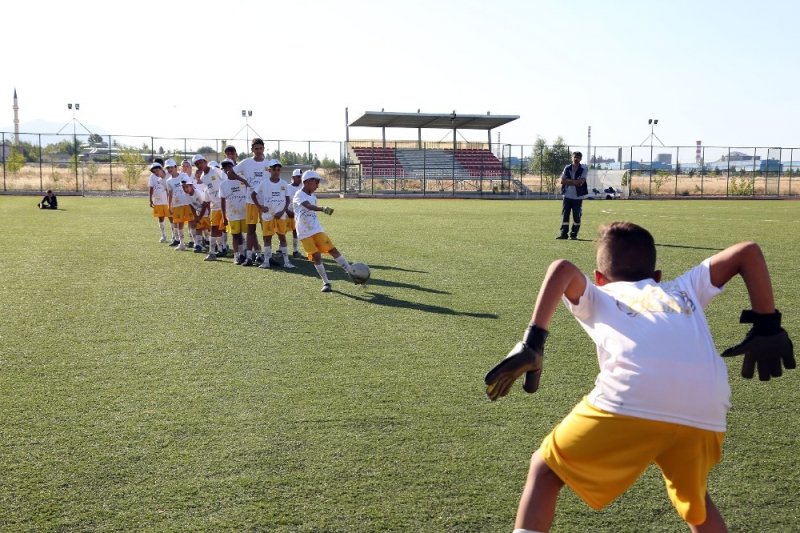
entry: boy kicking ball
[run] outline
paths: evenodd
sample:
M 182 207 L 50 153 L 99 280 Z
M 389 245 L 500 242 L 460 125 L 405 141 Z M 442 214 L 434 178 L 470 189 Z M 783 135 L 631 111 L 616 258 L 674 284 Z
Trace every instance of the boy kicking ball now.
M 541 373 L 547 329 L 560 299 L 596 344 L 600 370 L 593 390 L 554 428 L 534 454 L 516 515 L 515 532 L 549 531 L 555 512 L 558 493 L 565 484 L 594 509 L 601 509 L 627 490 L 652 462 L 661 469 L 672 504 L 693 531 L 726 531 L 724 520 L 707 493 L 707 475 L 720 458 L 730 400 L 726 366 L 717 353 L 703 310 L 730 279 L 739 274 L 746 284 L 752 309 L 743 312 L 739 322 L 753 324 L 744 341 L 720 354 L 724 357 L 744 354 L 741 376 L 751 379 L 756 369 L 762 382 L 782 375 L 783 368 L 792 369 L 796 366 L 791 340 L 781 325 L 766 263 L 758 244 L 743 242 L 712 256 L 674 280 L 661 283 L 661 272 L 655 269 L 656 251 L 653 238 L 645 229 L 631 223 L 615 222 L 601 229 L 597 249 L 594 284 L 570 262 L 561 259 L 551 264 L 539 291 L 532 318 L 522 341 L 485 376 L 486 392 L 492 401 L 506 395 L 517 378 L 524 374 L 523 387 L 529 393 L 537 390 Z
M 347 260 L 335 247 L 323 229 L 317 217 L 318 211 L 329 215 L 333 214 L 333 208 L 317 206 L 317 198 L 315 194 L 320 182 L 320 177 L 315 171 L 306 171 L 302 176 L 302 189 L 295 194 L 293 201 L 297 234 L 309 259 L 313 261 L 316 269 L 323 281 L 321 292 L 331 292 L 331 283 L 326 273 L 321 257 L 321 253 L 329 253 L 334 259 L 349 275 L 351 267 Z

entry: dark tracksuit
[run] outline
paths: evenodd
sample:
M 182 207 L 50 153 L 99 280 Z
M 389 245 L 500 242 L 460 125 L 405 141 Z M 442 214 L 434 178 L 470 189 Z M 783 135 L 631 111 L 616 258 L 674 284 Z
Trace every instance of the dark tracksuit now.
M 562 206 L 562 223 L 560 231 L 562 237 L 566 237 L 568 232 L 573 239 L 576 239 L 580 229 L 583 197 L 588 196 L 588 186 L 585 180 L 586 168 L 582 165 L 573 173 L 570 164 L 565 167 L 560 177 L 570 179 L 584 179 L 584 184 L 575 187 L 578 199 L 566 198 L 567 185 L 562 185 L 561 191 L 564 196 Z M 570 214 L 572 214 L 573 221 L 571 231 L 569 230 Z

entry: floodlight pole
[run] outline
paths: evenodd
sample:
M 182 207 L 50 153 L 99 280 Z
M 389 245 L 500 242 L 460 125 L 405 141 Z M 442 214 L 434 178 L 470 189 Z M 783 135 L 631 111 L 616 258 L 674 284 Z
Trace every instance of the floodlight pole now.
M 252 114 L 252 110 L 244 110 L 244 109 L 240 112 L 242 113 L 242 117 L 245 118 L 246 144 L 247 148 L 248 147 L 250 146 L 249 141 L 249 127 L 248 118 L 253 115 Z
M 79 110 L 80 104 L 78 103 L 67 103 L 68 109 L 72 110 L 73 139 L 74 162 L 76 193 L 79 189 L 78 176 L 78 151 L 76 133 L 76 111 Z

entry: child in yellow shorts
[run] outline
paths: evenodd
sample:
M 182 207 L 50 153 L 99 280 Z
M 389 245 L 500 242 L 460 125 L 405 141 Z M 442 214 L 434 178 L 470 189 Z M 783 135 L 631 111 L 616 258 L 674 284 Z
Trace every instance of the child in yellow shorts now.
M 766 262 L 757 243 L 745 242 L 729 247 L 671 281 L 661 282 L 661 272 L 655 269 L 656 251 L 652 235 L 633 223 L 616 222 L 600 229 L 593 283 L 571 263 L 561 259 L 551 264 L 539 292 L 532 317 L 523 339 L 485 377 L 487 395 L 493 401 L 507 394 L 517 378 L 524 375 L 523 390 L 534 393 L 539 387 L 547 329 L 560 299 L 596 344 L 600 371 L 593 390 L 554 428 L 534 454 L 516 515 L 515 532 L 548 531 L 552 523 L 559 491 L 566 484 L 591 507 L 599 510 L 629 488 L 652 462 L 662 471 L 670 501 L 692 531 L 726 531 L 725 523 L 706 490 L 709 471 L 720 459 L 730 401 L 727 368 L 717 352 L 702 310 L 737 273 L 745 282 L 753 309 L 744 311 L 739 321 L 754 324 L 742 343 L 721 353 L 723 357 L 745 354 L 741 376 L 751 379 L 757 366 L 759 379 L 766 381 L 796 366 L 791 340 L 780 324 Z
M 315 171 L 306 171 L 302 176 L 302 182 L 303 188 L 297 191 L 292 201 L 294 210 L 298 236 L 309 259 L 313 262 L 318 273 L 324 282 L 321 292 L 331 292 L 331 283 L 328 277 L 321 259 L 322 252 L 330 254 L 334 259 L 345 271 L 349 276 L 351 267 L 346 258 L 339 252 L 323 229 L 317 217 L 318 211 L 329 215 L 333 214 L 333 208 L 318 206 L 315 192 L 319 185 L 321 178 Z

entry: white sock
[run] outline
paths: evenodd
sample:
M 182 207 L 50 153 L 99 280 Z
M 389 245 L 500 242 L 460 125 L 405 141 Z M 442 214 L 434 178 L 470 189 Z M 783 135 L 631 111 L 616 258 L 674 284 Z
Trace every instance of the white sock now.
M 255 253 L 255 251 L 254 250 L 250 250 L 248 249 L 246 253 L 247 255 L 247 259 L 252 259 Z
M 299 241 L 297 237 L 293 237 L 293 251 L 296 252 L 298 251 L 298 245 Z
M 279 249 L 280 253 L 284 256 L 285 259 L 288 259 L 288 250 L 286 246 L 281 246 Z
M 327 276 L 323 262 L 319 264 L 315 264 L 315 267 L 317 271 L 322 279 L 324 283 L 329 284 L 330 282 Z
M 541 532 L 534 530 L 525 529 L 521 528 L 515 528 L 512 533 L 543 533 Z
M 182 229 L 180 228 L 178 228 L 178 240 L 180 244 L 183 244 L 184 242 L 184 233 Z
M 164 221 L 159 221 L 159 226 L 162 238 L 166 238 L 165 230 L 165 226 Z
M 264 256 L 267 258 L 271 257 L 272 253 L 272 249 L 271 244 L 269 245 L 264 244 Z
M 223 245 L 226 249 L 228 246 L 228 234 L 227 232 L 223 232 L 222 237 L 221 236 Z
M 340 255 L 339 257 L 334 260 L 346 271 L 350 271 L 350 265 L 346 259 L 343 255 Z
M 173 223 L 170 224 L 172 235 L 172 239 L 173 241 L 177 240 L 177 226 Z

